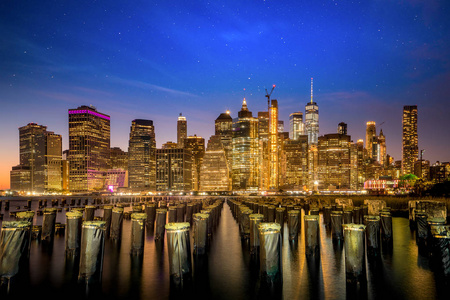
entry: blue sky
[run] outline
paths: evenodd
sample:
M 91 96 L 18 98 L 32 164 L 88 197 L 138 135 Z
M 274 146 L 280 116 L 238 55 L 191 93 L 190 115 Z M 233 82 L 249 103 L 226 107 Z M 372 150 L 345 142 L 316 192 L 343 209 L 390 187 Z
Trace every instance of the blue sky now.
M 0 3 L 0 99 L 3 108 L 0 114 L 1 133 L 0 188 L 9 186 L 9 169 L 19 161 L 18 128 L 30 122 L 47 125 L 49 130 L 63 135 L 64 148 L 68 147 L 68 109 L 93 104 L 99 111 L 111 115 L 111 146 L 119 146 L 126 151 L 131 121 L 137 117 L 154 120 L 158 146 L 167 141 L 176 141 L 176 120 L 180 111 L 188 119 L 188 135 L 198 134 L 206 139 L 214 133 L 214 119 L 228 108 L 236 116 L 244 96 L 252 113 L 266 110 L 265 89 L 277 85 L 271 97 L 279 101 L 280 115 L 288 131 L 288 115 L 295 111 L 302 111 L 310 96 L 310 78 L 314 76 L 314 98 L 319 106 L 320 135 L 335 132 L 339 122 L 348 122 L 348 130 L 354 141 L 364 137 L 366 121 L 377 121 L 386 136 L 388 153 L 396 159 L 401 159 L 401 118 L 403 105 L 419 105 L 419 149 L 426 149 L 424 157 L 432 162 L 450 160 L 449 110 L 450 98 L 450 5 L 449 1 L 389 0 L 365 1 L 92 1 L 33 1 L 5 0 Z

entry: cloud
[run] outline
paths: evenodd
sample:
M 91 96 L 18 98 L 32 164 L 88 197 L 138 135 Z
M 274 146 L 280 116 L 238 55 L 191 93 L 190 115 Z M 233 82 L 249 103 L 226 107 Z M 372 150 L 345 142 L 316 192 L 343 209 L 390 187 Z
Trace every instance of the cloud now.
M 169 94 L 175 96 L 200 97 L 196 95 L 188 92 L 173 89 L 153 84 L 140 81 L 136 80 L 125 79 L 117 77 L 110 77 L 113 81 L 121 84 L 146 90 L 153 90 L 158 91 Z

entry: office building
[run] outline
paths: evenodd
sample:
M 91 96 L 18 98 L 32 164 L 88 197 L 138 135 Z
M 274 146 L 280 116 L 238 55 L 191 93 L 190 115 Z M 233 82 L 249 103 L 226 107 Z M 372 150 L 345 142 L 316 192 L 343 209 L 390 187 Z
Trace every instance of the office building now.
M 180 113 L 177 123 L 177 140 L 178 148 L 183 148 L 184 146 L 184 141 L 187 137 L 187 122 L 186 117 L 182 116 L 182 113 Z
M 133 191 L 156 191 L 156 145 L 154 125 L 152 120 L 136 119 L 131 122 L 128 153 L 128 187 Z
M 31 186 L 31 174 L 30 167 L 28 166 L 23 166 L 19 164 L 20 165 L 14 166 L 13 166 L 11 171 L 10 172 L 10 189 L 14 191 L 23 192 L 32 192 Z
M 404 106 L 403 110 L 402 127 L 402 174 L 409 174 L 414 172 L 414 164 L 418 157 L 418 143 L 417 120 L 418 114 L 417 105 L 412 105 L 410 106 Z
M 338 125 L 338 134 L 347 135 L 347 124 L 343 122 L 340 122 Z
M 238 118 L 233 119 L 233 145 L 232 149 L 233 153 L 232 174 L 232 182 L 233 190 L 257 190 L 259 181 L 258 175 L 259 167 L 258 119 L 252 116 L 252 112 L 248 110 L 246 100 L 244 98 L 241 110 L 238 114 Z
M 156 149 L 156 191 L 168 191 L 187 192 L 192 190 L 192 156 L 191 151 L 181 148 L 165 148 L 165 149 Z
M 289 138 L 292 140 L 296 140 L 299 136 L 304 135 L 304 131 L 303 114 L 302 112 L 295 112 L 290 114 L 289 119 Z
M 11 176 L 11 189 L 15 190 L 41 193 L 51 191 L 60 191 L 62 188 L 62 139 L 61 135 L 48 131 L 46 126 L 39 125 L 34 123 L 30 123 L 25 126 L 19 128 L 19 142 L 20 162 L 19 166 L 12 167 Z
M 193 191 L 198 191 L 199 189 L 201 179 L 200 174 L 201 167 L 205 153 L 205 141 L 202 137 L 194 135 L 187 137 L 184 141 L 184 148 L 192 153 L 192 184 Z
M 269 162 L 269 190 L 278 190 L 279 184 L 279 150 L 278 139 L 279 141 L 278 132 L 278 104 L 277 100 L 271 100 L 271 105 L 269 109 Z
M 318 141 L 319 131 L 319 111 L 317 103 L 313 101 L 313 80 L 311 77 L 311 98 L 310 102 L 306 104 L 305 109 L 305 126 L 306 134 L 308 137 L 308 145 L 317 145 Z
M 128 170 L 128 152 L 123 151 L 121 148 L 117 147 L 112 147 L 110 150 L 110 168 L 113 169 L 119 169 Z
M 227 160 L 228 167 L 231 173 L 232 160 L 232 149 L 233 127 L 233 121 L 229 111 L 227 110 L 226 112 L 219 115 L 215 121 L 215 135 L 220 137 L 222 145 L 224 149 Z
M 70 191 L 75 193 L 82 192 L 99 191 L 104 189 L 106 174 L 110 165 L 110 116 L 99 112 L 94 106 L 81 106 L 80 107 L 68 110 L 69 120 L 69 172 L 70 184 L 69 182 Z
M 264 111 L 262 112 L 258 112 L 258 132 L 259 154 L 259 181 L 258 185 L 260 190 L 269 190 L 269 179 L 270 175 L 269 166 L 269 111 Z
M 370 159 L 373 159 L 374 157 L 373 145 L 374 141 L 373 141 L 376 136 L 376 123 L 373 121 L 368 121 L 366 124 L 366 147 L 368 155 Z
M 281 174 L 285 174 L 282 183 L 282 188 L 285 190 L 294 190 L 301 191 L 307 188 L 308 182 L 308 139 L 306 135 L 299 135 L 295 140 L 289 139 L 284 139 L 283 144 L 283 149 L 282 153 L 283 159 L 280 169 L 282 169 Z
M 319 137 L 318 150 L 318 165 L 319 189 L 333 190 L 334 189 L 351 189 L 351 137 L 347 135 L 335 134 L 326 134 L 326 135 Z
M 221 135 L 214 135 L 209 138 L 203 161 L 200 170 L 200 184 L 199 191 L 231 191 L 231 174 L 227 160 L 224 147 L 222 143 Z

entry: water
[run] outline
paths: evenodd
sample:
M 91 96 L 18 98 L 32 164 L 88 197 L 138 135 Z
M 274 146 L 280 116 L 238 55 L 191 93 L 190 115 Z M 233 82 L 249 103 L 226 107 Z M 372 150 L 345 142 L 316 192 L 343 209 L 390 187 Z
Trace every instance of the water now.
M 444 278 L 431 269 L 428 256 L 419 253 L 415 238 L 415 233 L 410 229 L 408 219 L 393 217 L 393 246 L 391 251 L 382 251 L 379 261 L 371 261 L 366 263 L 367 281 L 356 285 L 346 285 L 345 266 L 345 254 L 342 246 L 332 242 L 331 235 L 320 221 L 320 234 L 321 246 L 319 259 L 308 259 L 305 254 L 303 226 L 297 243 L 293 244 L 288 241 L 288 230 L 285 224 L 282 251 L 282 262 L 283 282 L 281 291 L 263 290 L 259 280 L 258 262 L 250 257 L 248 244 L 241 242 L 238 224 L 233 218 L 229 206 L 225 203 L 223 207 L 219 225 L 215 230 L 208 252 L 207 259 L 199 261 L 193 259 L 193 279 L 190 286 L 181 294 L 186 298 L 191 295 L 199 299 L 256 299 L 268 296 L 273 299 L 378 299 L 382 298 L 399 299 L 448 299 L 450 292 L 450 280 Z M 10 298 L 34 297 L 36 295 L 45 295 L 46 299 L 81 298 L 89 294 L 92 298 L 121 299 L 162 299 L 179 298 L 180 294 L 171 287 L 169 276 L 169 264 L 166 240 L 155 243 L 152 232 L 147 231 L 143 259 L 138 259 L 130 257 L 130 242 L 131 220 L 124 220 L 122 239 L 119 244 L 106 238 L 101 286 L 88 290 L 76 283 L 78 273 L 77 262 L 66 261 L 64 250 L 64 235 L 56 235 L 53 244 L 47 245 L 33 239 L 31 247 L 29 271 L 22 275 L 11 285 Z M 57 222 L 65 223 L 65 210 L 57 214 Z M 14 211 L 17 205 L 23 206 L 25 202 L 11 201 L 10 211 Z M 34 225 L 42 225 L 42 216 L 35 215 Z M 5 220 L 10 220 L 9 213 L 2 211 Z M 103 211 L 99 209 L 95 211 L 98 217 L 103 216 Z M 32 209 L 36 211 L 37 201 L 33 201 Z

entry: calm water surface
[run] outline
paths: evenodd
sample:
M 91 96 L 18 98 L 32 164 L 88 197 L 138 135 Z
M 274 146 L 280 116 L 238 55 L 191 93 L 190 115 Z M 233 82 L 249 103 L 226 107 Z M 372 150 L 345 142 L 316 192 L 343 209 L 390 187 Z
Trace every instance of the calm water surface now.
M 288 241 L 287 226 L 284 227 L 282 254 L 283 281 L 281 290 L 266 290 L 260 285 L 258 262 L 249 253 L 248 243 L 241 242 L 238 225 L 231 213 L 229 206 L 224 202 L 219 225 L 214 231 L 206 259 L 192 260 L 193 268 L 192 282 L 184 291 L 174 290 L 171 286 L 169 278 L 169 263 L 166 240 L 159 242 L 155 242 L 152 231 L 147 230 L 143 257 L 139 259 L 130 257 L 131 220 L 124 220 L 122 239 L 119 243 L 106 238 L 101 286 L 88 289 L 76 283 L 78 272 L 78 263 L 65 260 L 65 246 L 64 235 L 56 235 L 53 244 L 48 245 L 32 240 L 29 271 L 12 283 L 9 298 L 33 297 L 37 295 L 45 295 L 46 299 L 82 298 L 87 296 L 98 299 L 176 299 L 193 296 L 199 299 L 257 299 L 261 298 L 284 299 L 427 299 L 450 299 L 450 281 L 439 276 L 437 272 L 431 270 L 428 257 L 419 253 L 415 238 L 415 233 L 410 229 L 408 218 L 393 218 L 393 234 L 394 240 L 392 249 L 383 249 L 379 260 L 366 262 L 367 279 L 365 283 L 347 286 L 345 274 L 345 255 L 343 246 L 332 242 L 331 234 L 320 221 L 321 244 L 320 255 L 317 259 L 307 258 L 305 254 L 303 226 L 297 243 L 293 244 Z M 65 223 L 65 210 L 57 214 L 56 222 Z M 17 205 L 24 206 L 25 202 L 11 201 L 10 211 L 14 211 Z M 34 225 L 42 225 L 42 216 L 35 215 Z M 96 209 L 96 216 L 101 217 L 104 212 L 100 209 Z M 5 220 L 10 220 L 9 213 L 2 211 Z M 32 209 L 37 211 L 37 201 L 33 201 Z

